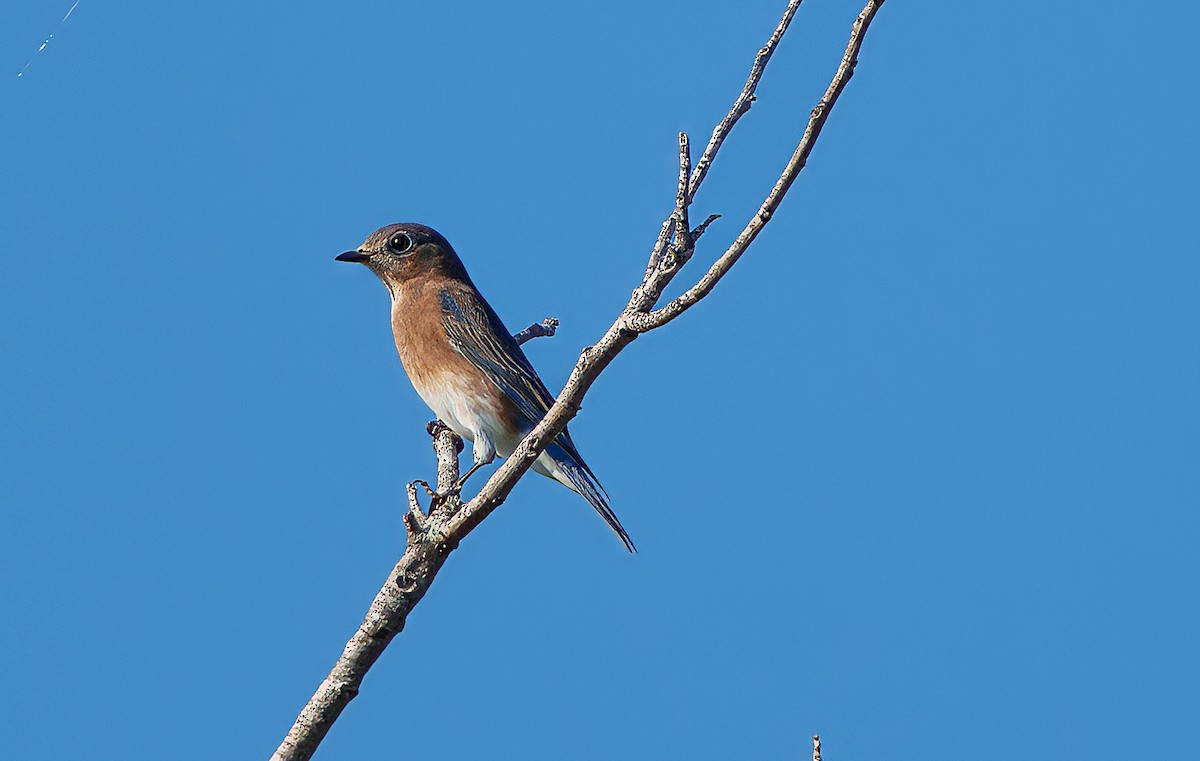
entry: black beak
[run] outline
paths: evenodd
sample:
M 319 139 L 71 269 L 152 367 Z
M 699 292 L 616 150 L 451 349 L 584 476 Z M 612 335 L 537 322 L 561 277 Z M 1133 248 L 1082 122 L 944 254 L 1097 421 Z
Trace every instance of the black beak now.
M 349 251 L 338 255 L 335 259 L 339 261 L 360 263 L 368 260 L 370 256 L 359 251 Z

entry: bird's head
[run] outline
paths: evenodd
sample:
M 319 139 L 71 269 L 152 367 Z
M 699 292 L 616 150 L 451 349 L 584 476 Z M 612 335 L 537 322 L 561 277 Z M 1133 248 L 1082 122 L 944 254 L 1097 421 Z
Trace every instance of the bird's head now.
M 417 279 L 433 276 L 449 277 L 469 281 L 462 263 L 446 239 L 432 228 L 414 223 L 398 223 L 385 226 L 370 234 L 359 248 L 336 256 L 337 261 L 364 263 L 395 293 L 395 287 Z

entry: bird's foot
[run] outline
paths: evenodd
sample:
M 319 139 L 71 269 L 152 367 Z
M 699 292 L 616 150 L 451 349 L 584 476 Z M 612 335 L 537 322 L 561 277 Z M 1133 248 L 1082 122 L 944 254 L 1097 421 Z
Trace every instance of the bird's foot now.
M 459 496 L 468 479 L 479 469 L 489 463 L 483 462 L 476 462 L 470 469 L 457 480 L 453 486 L 440 496 L 444 498 L 451 496 Z
M 419 485 L 423 487 L 431 499 L 439 496 L 438 492 L 433 489 L 427 481 L 423 480 L 416 480 L 411 482 L 410 486 L 414 486 Z

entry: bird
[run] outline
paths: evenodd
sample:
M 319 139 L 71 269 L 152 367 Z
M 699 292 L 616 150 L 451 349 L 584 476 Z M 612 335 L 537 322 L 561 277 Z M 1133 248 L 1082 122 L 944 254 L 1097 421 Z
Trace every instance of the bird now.
M 417 394 L 442 422 L 464 439 L 472 442 L 473 465 L 456 488 L 479 468 L 511 454 L 522 439 L 544 416 L 555 400 L 509 330 L 475 286 L 461 260 L 446 238 L 430 227 L 415 223 L 394 223 L 377 229 L 357 249 L 337 255 L 336 260 L 364 264 L 385 284 L 391 297 L 391 322 L 398 356 Z M 637 549 L 609 504 L 607 494 L 582 457 L 565 427 L 531 466 L 534 471 L 555 480 L 581 495 L 607 523 L 631 554 Z

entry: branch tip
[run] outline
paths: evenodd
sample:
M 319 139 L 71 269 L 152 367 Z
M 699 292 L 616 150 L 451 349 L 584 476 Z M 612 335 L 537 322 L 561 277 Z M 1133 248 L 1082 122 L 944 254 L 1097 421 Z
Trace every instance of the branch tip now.
M 555 335 L 559 322 L 557 318 L 551 317 L 547 317 L 540 323 L 532 324 L 513 336 L 514 340 L 520 345 L 534 338 L 541 337 L 549 337 Z
M 420 524 L 427 515 L 421 507 L 419 501 L 416 488 L 417 482 L 413 481 L 406 485 L 406 492 L 408 497 L 409 511 Z M 421 529 L 425 528 L 422 524 Z
M 691 231 L 690 235 L 694 244 L 704 233 L 708 229 L 709 225 L 721 217 L 721 214 L 710 214 L 706 220 L 697 227 Z

